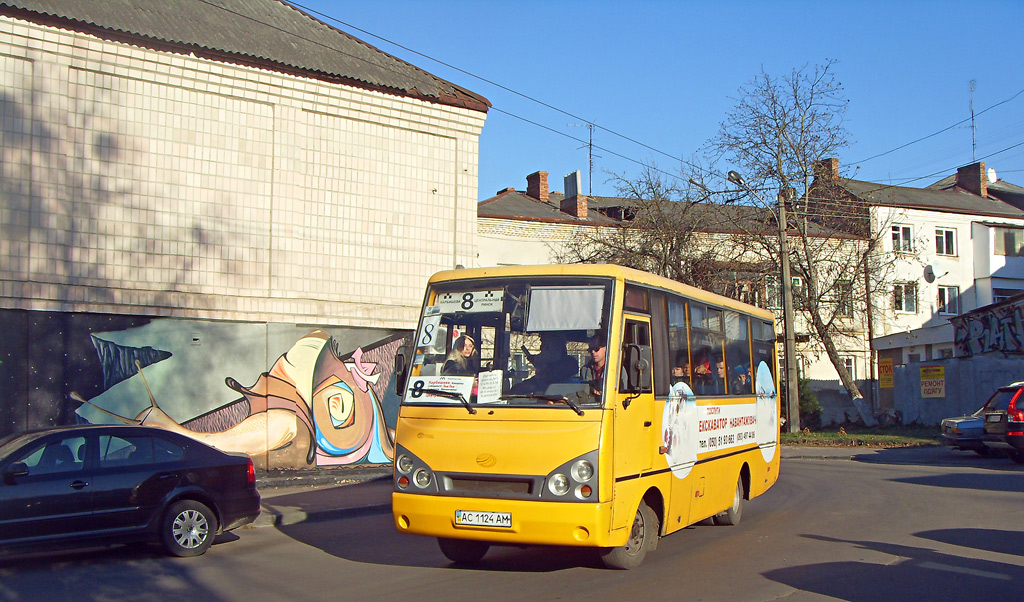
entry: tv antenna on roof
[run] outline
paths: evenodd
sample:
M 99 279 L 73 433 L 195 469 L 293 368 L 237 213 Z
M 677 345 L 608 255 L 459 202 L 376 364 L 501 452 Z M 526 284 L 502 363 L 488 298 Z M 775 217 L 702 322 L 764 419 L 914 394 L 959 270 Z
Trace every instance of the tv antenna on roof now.
M 579 147 L 577 149 L 586 147 L 588 150 L 589 163 L 588 182 L 588 196 L 592 196 L 592 181 L 594 165 L 593 142 L 593 133 L 597 123 L 590 122 L 585 124 L 567 124 L 571 127 L 587 127 L 589 130 L 589 142 L 583 146 Z

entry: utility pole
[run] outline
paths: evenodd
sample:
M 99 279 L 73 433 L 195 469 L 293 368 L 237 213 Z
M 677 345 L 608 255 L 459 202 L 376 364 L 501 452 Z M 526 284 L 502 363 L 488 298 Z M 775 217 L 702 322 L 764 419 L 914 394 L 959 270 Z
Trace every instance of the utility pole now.
M 781 269 L 782 273 L 783 311 L 785 346 L 784 345 L 786 397 L 789 419 L 787 423 L 788 432 L 795 433 L 800 431 L 798 377 L 795 355 L 795 321 L 787 230 L 786 204 L 790 199 L 791 190 L 780 190 L 777 196 Z M 729 171 L 727 175 L 728 180 L 758 197 L 762 203 L 768 204 L 758 192 L 748 186 L 741 175 L 735 171 Z
M 784 297 L 783 301 L 785 342 L 784 354 L 786 367 L 787 393 L 787 401 L 790 419 L 787 425 L 789 433 L 800 432 L 799 404 L 799 383 L 795 355 L 795 317 L 787 231 L 786 204 L 788 195 L 781 190 L 777 197 L 779 207 L 780 251 L 780 256 L 782 268 Z

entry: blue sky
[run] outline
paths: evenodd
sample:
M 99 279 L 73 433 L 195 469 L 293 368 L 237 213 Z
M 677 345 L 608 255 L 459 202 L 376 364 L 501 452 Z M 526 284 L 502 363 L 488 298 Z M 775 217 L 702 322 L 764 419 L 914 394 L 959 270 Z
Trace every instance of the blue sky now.
M 586 121 L 616 133 L 594 129 L 593 194 L 615 195 L 609 173 L 634 177 L 646 161 L 672 172 L 679 164 L 668 156 L 690 158 L 713 136 L 735 102 L 737 91 L 762 71 L 779 78 L 798 68 L 837 60 L 834 70 L 850 103 L 845 122 L 853 144 L 839 155 L 843 175 L 874 182 L 925 186 L 976 160 L 983 160 L 1004 179 L 1024 187 L 1024 4 L 1021 0 L 789 2 L 632 0 L 628 2 L 607 1 L 376 0 L 296 0 L 292 3 L 321 14 L 315 16 L 391 54 L 488 98 L 494 104 L 480 138 L 479 200 L 486 199 L 508 186 L 525 190 L 528 173 L 548 170 L 552 190 L 562 190 L 562 176 L 580 169 L 585 192 L 589 187 Z M 964 124 L 877 158 L 872 158 L 966 120 Z M 970 114 L 972 79 L 976 148 L 973 152 Z M 562 112 L 525 99 L 518 95 L 534 98 Z M 642 142 L 641 147 L 614 134 Z

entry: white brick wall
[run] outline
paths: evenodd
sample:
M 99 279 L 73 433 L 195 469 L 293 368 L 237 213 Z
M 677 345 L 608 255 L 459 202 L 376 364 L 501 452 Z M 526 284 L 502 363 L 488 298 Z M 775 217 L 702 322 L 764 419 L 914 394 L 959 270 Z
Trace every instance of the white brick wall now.
M 0 17 L 0 76 L 3 80 L 0 227 L 0 307 L 404 328 L 412 327 L 428 275 L 475 259 L 477 147 L 485 114 L 256 69 L 125 45 Z

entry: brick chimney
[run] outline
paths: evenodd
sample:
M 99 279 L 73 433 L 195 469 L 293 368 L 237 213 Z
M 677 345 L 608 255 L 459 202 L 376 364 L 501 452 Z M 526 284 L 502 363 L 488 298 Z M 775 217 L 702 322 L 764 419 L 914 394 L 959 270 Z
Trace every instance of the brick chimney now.
M 986 164 L 983 162 L 978 162 L 973 164 L 959 168 L 956 175 L 956 185 L 960 188 L 966 191 L 984 197 L 988 197 L 987 193 L 988 181 L 986 173 Z
M 581 178 L 580 173 L 578 170 L 564 176 L 565 195 L 560 204 L 560 210 L 563 212 L 578 218 L 586 219 L 588 214 L 588 200 L 587 196 L 580 193 L 581 183 L 580 185 Z
M 814 168 L 814 175 L 816 179 L 821 179 L 823 182 L 834 183 L 838 181 L 839 177 L 838 158 L 828 158 L 815 163 Z
M 537 171 L 527 176 L 527 195 L 542 202 L 548 202 L 549 198 L 548 171 Z

